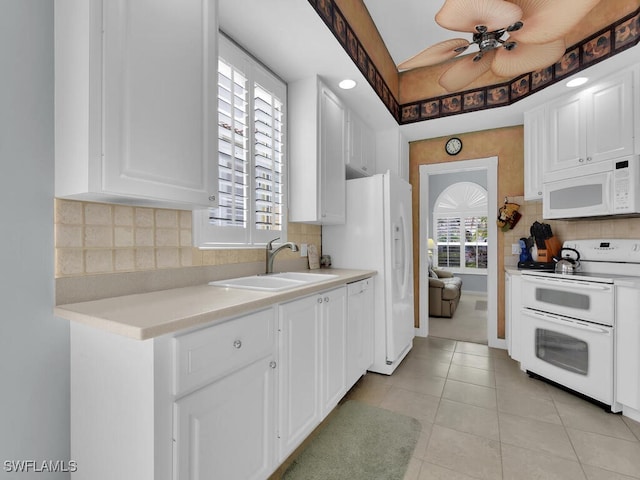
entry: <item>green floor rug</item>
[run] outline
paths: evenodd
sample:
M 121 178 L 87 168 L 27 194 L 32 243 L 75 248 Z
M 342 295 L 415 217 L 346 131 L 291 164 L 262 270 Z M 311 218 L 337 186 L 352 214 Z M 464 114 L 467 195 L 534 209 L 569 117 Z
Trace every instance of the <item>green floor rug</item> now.
M 335 415 L 303 452 L 296 459 L 284 474 L 283 479 L 294 480 L 402 480 L 421 431 L 421 423 L 416 419 L 356 401 L 350 400 L 341 405 Z

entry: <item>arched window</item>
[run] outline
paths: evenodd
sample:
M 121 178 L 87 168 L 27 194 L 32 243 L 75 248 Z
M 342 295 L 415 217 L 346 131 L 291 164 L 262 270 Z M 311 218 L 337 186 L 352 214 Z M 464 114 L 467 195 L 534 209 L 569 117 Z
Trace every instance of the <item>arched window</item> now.
M 442 267 L 448 267 L 456 271 L 469 273 L 476 272 L 486 272 L 487 264 L 487 240 L 488 236 L 487 221 L 487 191 L 478 184 L 471 182 L 459 182 L 449 186 L 438 196 L 433 209 L 434 232 L 437 246 L 436 265 Z

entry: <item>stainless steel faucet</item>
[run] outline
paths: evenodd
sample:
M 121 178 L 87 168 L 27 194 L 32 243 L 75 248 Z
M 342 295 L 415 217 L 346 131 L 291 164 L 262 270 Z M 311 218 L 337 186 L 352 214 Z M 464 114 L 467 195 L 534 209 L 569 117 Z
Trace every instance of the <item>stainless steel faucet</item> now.
M 281 237 L 277 237 L 270 241 L 268 243 L 266 247 L 266 274 L 273 273 L 273 265 L 274 259 L 278 252 L 285 248 L 290 248 L 293 252 L 297 252 L 298 248 L 296 244 L 292 242 L 288 242 L 284 243 L 274 250 L 272 245 L 274 241 L 278 240 Z

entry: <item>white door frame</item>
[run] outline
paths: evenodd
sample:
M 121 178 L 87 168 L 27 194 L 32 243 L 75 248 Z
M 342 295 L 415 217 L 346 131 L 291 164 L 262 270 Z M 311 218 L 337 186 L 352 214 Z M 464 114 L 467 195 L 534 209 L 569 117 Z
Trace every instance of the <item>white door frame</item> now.
M 419 268 L 419 297 L 420 325 L 416 330 L 416 336 L 428 336 L 428 269 L 424 268 L 428 254 L 427 242 L 430 235 L 430 226 L 428 221 L 430 208 L 429 201 L 429 175 L 447 173 L 454 173 L 464 171 L 485 170 L 487 175 L 488 210 L 497 205 L 497 175 L 498 157 L 492 157 L 462 161 L 423 165 L 419 166 L 420 182 Z M 506 349 L 506 339 L 499 339 L 497 335 L 497 305 L 498 293 L 497 289 L 498 259 L 497 245 L 498 241 L 498 232 L 496 222 L 488 221 L 488 260 L 487 271 L 487 329 L 488 343 L 490 347 Z

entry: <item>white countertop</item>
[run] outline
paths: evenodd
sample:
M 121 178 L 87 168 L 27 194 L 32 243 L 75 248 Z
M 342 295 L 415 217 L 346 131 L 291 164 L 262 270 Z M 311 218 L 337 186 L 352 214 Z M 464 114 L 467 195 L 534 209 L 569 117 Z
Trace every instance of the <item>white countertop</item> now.
M 521 270 L 516 267 L 505 267 L 504 270 L 507 273 L 513 275 L 520 275 L 522 272 L 522 270 Z
M 139 340 L 144 340 L 234 316 L 279 303 L 373 276 L 377 272 L 370 270 L 330 269 L 313 270 L 313 273 L 323 273 L 335 275 L 326 281 L 309 284 L 283 291 L 273 292 L 205 285 L 172 289 L 57 306 L 54 311 L 57 317 L 86 324 L 102 330 Z

